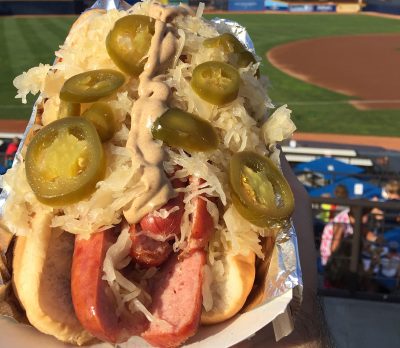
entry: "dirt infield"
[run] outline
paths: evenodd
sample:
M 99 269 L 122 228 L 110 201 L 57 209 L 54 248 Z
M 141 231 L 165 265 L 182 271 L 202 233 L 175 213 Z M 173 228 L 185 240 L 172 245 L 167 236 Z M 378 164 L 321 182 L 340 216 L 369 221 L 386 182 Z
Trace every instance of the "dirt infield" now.
M 331 37 L 297 41 L 275 47 L 268 52 L 267 59 L 277 68 L 294 77 L 315 85 L 359 99 L 350 101 L 354 106 L 360 109 L 400 109 L 400 34 L 380 35 L 366 35 Z
M 352 145 L 373 146 L 385 148 L 387 150 L 400 151 L 400 137 L 391 137 L 369 136 L 347 135 L 338 134 L 322 133 L 303 133 L 299 132 L 294 134 L 293 139 L 300 141 L 311 141 L 327 143 L 341 144 L 345 144 L 351 147 Z

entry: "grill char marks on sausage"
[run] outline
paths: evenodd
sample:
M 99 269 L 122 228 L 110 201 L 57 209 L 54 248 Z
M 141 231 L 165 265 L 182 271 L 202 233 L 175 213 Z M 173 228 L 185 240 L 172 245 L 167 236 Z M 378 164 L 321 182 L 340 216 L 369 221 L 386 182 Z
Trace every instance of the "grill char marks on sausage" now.
M 94 336 L 102 340 L 114 343 L 123 342 L 127 340 L 130 336 L 141 334 L 148 324 L 142 313 L 138 312 L 134 314 L 126 311 L 119 316 L 116 312 L 117 304 L 111 289 L 106 281 L 102 279 L 104 258 L 109 247 L 116 242 L 118 236 L 119 230 L 115 229 L 108 230 L 94 233 L 87 240 L 76 237 L 71 274 L 71 289 L 74 308 L 78 319 L 84 328 Z
M 172 247 L 168 241 L 159 241 L 146 234 L 145 232 L 136 232 L 136 225 L 131 225 L 130 230 L 130 237 L 132 241 L 131 251 L 130 254 L 133 259 L 137 263 L 145 267 L 156 267 L 160 266 L 164 262 L 165 262 L 172 251 Z
M 141 219 L 140 224 L 142 230 L 154 234 L 162 236 L 165 238 L 171 236 L 180 234 L 180 227 L 181 221 L 184 211 L 184 193 L 180 192 L 176 197 L 169 200 L 164 206 L 154 213 L 147 214 L 144 218 Z M 187 183 L 182 181 L 179 179 L 175 179 L 171 182 L 174 189 L 185 187 Z M 176 207 L 180 208 L 172 212 L 165 218 L 161 217 L 158 213 L 162 210 L 170 211 Z
M 160 266 L 168 257 L 172 251 L 172 247 L 168 240 L 174 240 L 175 236 L 179 236 L 181 222 L 184 210 L 184 193 L 178 193 L 177 197 L 170 199 L 167 204 L 155 212 L 146 215 L 137 226 L 131 226 L 130 233 L 132 242 L 131 255 L 134 261 L 145 267 Z M 187 183 L 175 178 L 171 183 L 174 188 L 185 187 Z M 173 211 L 166 217 L 159 216 L 161 210 L 170 211 L 178 206 L 178 210 Z

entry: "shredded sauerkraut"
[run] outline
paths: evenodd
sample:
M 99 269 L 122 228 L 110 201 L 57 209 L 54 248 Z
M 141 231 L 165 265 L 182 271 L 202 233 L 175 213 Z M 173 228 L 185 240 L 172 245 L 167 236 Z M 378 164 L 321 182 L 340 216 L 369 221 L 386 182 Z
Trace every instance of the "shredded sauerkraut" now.
M 238 98 L 229 104 L 218 107 L 203 100 L 189 87 L 193 70 L 197 65 L 210 60 L 229 62 L 229 58 L 223 50 L 205 48 L 202 41 L 220 34 L 213 24 L 201 18 L 203 7 L 199 7 L 196 16 L 178 16 L 173 22 L 179 36 L 178 49 L 170 69 L 165 74 L 165 80 L 172 92 L 170 106 L 180 108 L 210 121 L 217 130 L 220 140 L 218 148 L 214 151 L 188 154 L 182 150 L 173 150 L 166 147 L 165 171 L 177 178 L 197 177 L 204 180 L 204 184 L 192 183 L 176 191 L 184 192 L 185 209 L 181 224 L 181 234 L 174 244 L 174 250 L 179 251 L 186 247 L 191 226 L 191 215 L 194 211 L 193 199 L 205 195 L 219 199 L 223 206 L 218 208 L 212 200 L 207 200 L 207 209 L 213 218 L 216 231 L 208 246 L 209 263 L 213 268 L 213 273 L 223 274 L 221 255 L 226 252 L 247 254 L 249 250 L 263 258 L 259 237 L 268 235 L 269 231 L 252 225 L 240 216 L 233 206 L 229 192 L 228 174 L 229 160 L 236 151 L 251 150 L 266 155 L 278 156 L 274 144 L 290 136 L 295 129 L 286 105 L 281 107 L 267 120 L 272 105 L 266 91 L 266 84 L 255 76 L 259 62 L 240 69 L 241 83 Z M 138 97 L 138 79 L 130 78 L 128 83 L 115 95 L 104 100 L 114 109 L 119 129 L 110 141 L 104 145 L 107 161 L 107 169 L 105 179 L 98 183 L 95 192 L 89 197 L 77 203 L 55 209 L 50 208 L 38 202 L 27 182 L 23 163 L 18 164 L 5 175 L 1 186 L 8 192 L 3 221 L 11 232 L 20 235 L 29 234 L 31 217 L 37 210 L 51 210 L 54 214 L 51 226 L 85 237 L 96 231 L 107 229 L 121 222 L 123 209 L 146 189 L 141 183 L 140 177 L 142 173 L 138 164 L 132 162 L 131 155 L 125 145 L 128 138 L 130 123 L 135 122 L 131 115 L 132 107 Z M 17 97 L 25 104 L 27 94 L 41 92 L 45 101 L 42 122 L 45 126 L 56 119 L 60 103 L 59 92 L 66 79 L 81 72 L 103 68 L 118 70 L 106 51 L 105 39 L 117 19 L 130 14 L 148 14 L 150 1 L 145 1 L 137 4 L 127 11 L 89 12 L 85 18 L 72 28 L 66 41 L 56 53 L 57 60 L 53 67 L 42 64 L 15 78 L 14 84 L 18 91 Z M 125 228 L 114 246 L 108 251 L 104 267 L 105 279 L 110 283 L 119 301 L 121 311 L 126 302 L 131 310 L 141 310 L 150 320 L 154 320 L 140 301 L 139 296 L 146 297 L 137 285 L 124 278 L 117 269 L 128 262 L 129 236 Z M 157 215 L 164 218 L 176 210 L 174 206 L 170 211 L 160 210 Z M 207 307 L 213 304 L 206 302 Z
M 166 172 L 172 173 L 176 165 L 182 168 L 175 172 L 175 177 L 181 178 L 193 175 L 202 178 L 208 184 L 195 190 L 194 184 L 180 190 L 185 192 L 185 212 L 181 227 L 190 228 L 191 199 L 203 194 L 219 198 L 225 207 L 225 215 L 231 208 L 227 172 L 230 157 L 237 151 L 251 150 L 268 155 L 266 145 L 270 146 L 290 136 L 295 128 L 290 118 L 290 110 L 285 106 L 280 107 L 260 128 L 260 123 L 266 119 L 272 105 L 266 93 L 265 84 L 254 77 L 259 63 L 240 69 L 241 85 L 238 98 L 230 104 L 219 107 L 202 100 L 190 87 L 189 81 L 194 67 L 208 60 L 229 61 L 228 56 L 223 50 L 205 48 L 202 44 L 205 39 L 219 35 L 217 29 L 199 16 L 179 16 L 174 21 L 179 37 L 178 51 L 172 66 L 168 71 L 165 78 L 172 91 L 171 105 L 194 113 L 211 122 L 218 131 L 221 140 L 218 149 L 212 152 L 188 154 L 181 150 L 177 151 L 167 150 Z M 128 135 L 131 109 L 137 97 L 138 80 L 132 79 L 130 83 L 106 101 L 114 110 L 120 129 L 105 147 L 107 159 L 107 174 L 104 180 L 98 183 L 95 193 L 86 200 L 56 210 L 51 226 L 87 236 L 95 231 L 108 228 L 120 222 L 122 211 L 136 195 L 140 195 L 144 189 L 138 180 L 141 173 L 138 166 L 131 161 L 130 154 L 125 145 Z M 81 72 L 101 68 L 117 69 L 107 52 L 104 42 L 115 21 L 128 14 L 148 14 L 150 2 L 143 2 L 132 7 L 128 12 L 115 10 L 104 12 L 94 11 L 73 27 L 66 41 L 56 53 L 58 59 L 54 66 L 40 65 L 17 77 L 14 81 L 19 96 L 25 103 L 27 94 L 41 92 L 46 99 L 42 121 L 45 126 L 55 120 L 60 102 L 58 94 L 66 79 Z M 23 163 L 7 173 L 4 179 L 9 193 L 9 202 L 18 202 L 19 209 L 6 209 L 8 227 L 19 235 L 29 231 L 29 215 L 34 206 L 44 209 L 36 200 L 34 205 L 30 202 L 35 199 L 26 181 Z M 182 233 L 179 245 L 182 249 L 188 236 Z M 250 248 L 255 251 L 254 238 L 246 238 Z M 230 236 L 236 236 L 235 232 L 224 224 Z M 231 246 L 236 248 L 236 238 L 232 237 Z M 165 218 L 169 212 L 160 212 Z M 16 175 L 19 179 L 11 179 Z M 29 203 L 29 209 L 24 208 Z
M 129 227 L 127 224 L 122 230 L 118 237 L 117 241 L 112 245 L 111 245 L 107 251 L 103 265 L 103 270 L 104 274 L 102 279 L 107 281 L 110 287 L 113 292 L 117 302 L 117 314 L 121 314 L 126 306 L 133 312 L 138 311 L 142 311 L 146 316 L 149 321 L 156 320 L 146 308 L 141 301 L 147 301 L 147 305 L 151 299 L 149 295 L 145 292 L 141 286 L 123 276 L 119 270 L 127 266 L 131 260 L 130 251 L 132 242 L 130 238 Z
M 291 110 L 287 108 L 286 104 L 277 109 L 269 118 L 264 124 L 262 128 L 264 139 L 266 144 L 273 145 L 286 139 L 290 138 L 296 129 L 295 125 L 291 119 Z
M 22 75 L 17 76 L 13 81 L 14 86 L 17 88 L 18 92 L 15 98 L 22 98 L 22 103 L 26 104 L 27 102 L 26 96 L 30 93 L 34 95 L 44 90 L 44 84 L 46 77 L 48 73 L 51 68 L 51 66 L 47 64 L 43 65 L 44 64 L 39 64 L 39 66 L 31 68 L 27 72 L 23 72 Z

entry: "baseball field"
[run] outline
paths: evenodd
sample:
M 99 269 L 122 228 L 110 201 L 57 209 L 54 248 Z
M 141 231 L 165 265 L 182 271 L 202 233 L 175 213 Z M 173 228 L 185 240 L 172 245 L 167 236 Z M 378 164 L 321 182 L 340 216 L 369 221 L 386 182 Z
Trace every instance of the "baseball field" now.
M 269 77 L 270 85 L 269 93 L 275 105 L 288 104 L 293 111 L 294 118 L 299 130 L 303 132 L 334 133 L 389 136 L 398 136 L 400 132 L 400 112 L 397 108 L 387 109 L 384 105 L 373 108 L 359 108 L 353 103 L 356 97 L 333 91 L 335 89 L 318 87 L 311 79 L 299 79 L 277 67 L 267 60 L 267 52 L 278 46 L 296 41 L 317 38 L 372 34 L 400 34 L 400 20 L 362 15 L 318 14 L 232 14 L 222 15 L 217 16 L 232 19 L 246 26 L 254 42 L 258 55 L 263 59 L 261 72 Z M 24 105 L 13 98 L 16 93 L 12 83 L 13 78 L 30 67 L 43 63 L 52 63 L 53 53 L 63 41 L 75 17 L 0 17 L 0 119 L 28 119 L 34 98 L 30 98 L 28 104 Z M 371 64 L 361 69 L 367 75 L 378 67 L 385 69 L 385 64 L 379 61 L 379 54 L 375 54 L 376 59 L 371 60 Z M 332 51 L 333 59 L 342 59 L 340 48 Z M 398 45 L 392 49 L 400 62 L 400 39 Z M 325 69 L 335 69 L 334 65 L 326 64 Z M 292 62 L 296 63 L 296 55 L 291 55 Z M 371 53 L 377 49 L 371 43 Z M 208 19 L 216 15 L 207 15 Z

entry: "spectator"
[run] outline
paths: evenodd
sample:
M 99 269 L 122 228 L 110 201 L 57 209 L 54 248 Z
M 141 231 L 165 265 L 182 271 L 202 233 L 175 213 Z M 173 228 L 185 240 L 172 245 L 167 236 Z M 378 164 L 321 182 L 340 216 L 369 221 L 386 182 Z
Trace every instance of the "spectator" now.
M 348 236 L 353 234 L 353 229 L 351 223 L 351 218 L 350 209 L 346 209 L 341 212 L 333 218 L 333 220 L 326 225 L 322 233 L 321 240 L 320 251 L 321 257 L 321 261 L 322 265 L 326 265 L 333 251 L 336 250 L 342 239 Z
M 373 211 L 376 220 L 384 222 L 384 227 L 397 227 L 400 223 L 400 213 L 398 210 L 388 209 L 384 211 L 374 207 Z M 390 180 L 384 187 L 382 191 L 382 195 L 384 199 L 388 202 L 400 203 L 400 182 L 397 180 Z
M 375 166 L 380 173 L 383 174 L 388 173 L 389 171 L 389 167 L 390 161 L 388 156 L 383 156 L 375 159 Z
M 368 291 L 376 291 L 378 286 L 375 282 L 371 281 L 373 272 L 378 273 L 382 251 L 382 241 L 373 233 L 367 228 L 367 223 L 370 213 L 370 209 L 368 208 L 363 210 L 361 220 L 361 231 L 363 243 L 367 248 L 363 247 L 363 252 L 361 256 L 362 264 L 358 264 L 357 271 L 358 269 L 357 278 L 350 268 L 353 248 L 353 235 L 355 220 L 355 209 L 347 209 L 338 214 L 331 223 L 328 224 L 324 232 L 323 241 L 321 244 L 321 260 L 324 265 L 324 286 L 328 288 L 332 287 L 355 290 L 360 288 L 364 288 Z
M 334 195 L 336 198 L 344 199 L 348 199 L 349 198 L 349 194 L 348 190 L 346 186 L 342 184 L 338 184 L 335 188 Z M 334 215 L 336 215 L 336 213 L 340 212 L 346 209 L 348 207 L 340 205 L 335 205 L 334 208 Z
M 383 275 L 387 277 L 392 278 L 396 276 L 400 268 L 400 255 L 398 252 L 398 243 L 395 241 L 393 241 L 388 243 L 388 253 L 385 258 L 382 258 L 381 263 L 381 267 L 382 267 L 381 271 Z
M 396 241 L 391 241 L 385 249 L 387 249 L 386 253 L 382 253 L 379 261 L 380 271 L 379 277 L 377 279 L 378 283 L 386 290 L 390 292 L 391 291 L 395 290 L 398 285 L 398 280 L 400 268 L 400 255 L 398 251 L 399 246 Z
M 16 138 L 13 138 L 12 142 L 8 144 L 5 154 L 5 164 L 6 168 L 11 168 L 12 164 L 20 142 L 20 140 L 18 137 L 14 137 Z
M 400 182 L 397 180 L 391 180 L 384 186 L 383 193 L 384 198 L 388 200 L 389 201 L 400 201 Z
M 347 208 L 344 206 L 332 204 L 324 203 L 322 205 L 321 203 L 321 208 L 322 212 L 319 216 L 320 219 L 326 223 L 332 220 L 336 214 L 342 211 Z M 350 196 L 347 189 L 345 185 L 341 184 L 338 184 L 335 188 L 334 192 L 334 196 L 335 198 L 346 199 Z M 331 195 L 327 194 L 323 196 L 330 197 L 330 196 Z
M 333 220 L 326 225 L 323 231 L 321 239 L 320 251 L 321 257 L 321 261 L 322 265 L 326 265 L 332 253 L 339 247 L 341 242 L 344 238 L 348 237 L 353 234 L 353 227 L 355 223 L 354 210 L 352 209 L 345 209 L 333 218 Z M 376 236 L 371 232 L 366 230 L 366 228 L 370 211 L 364 211 L 361 222 L 364 230 L 363 232 L 366 239 L 372 241 L 376 240 Z

